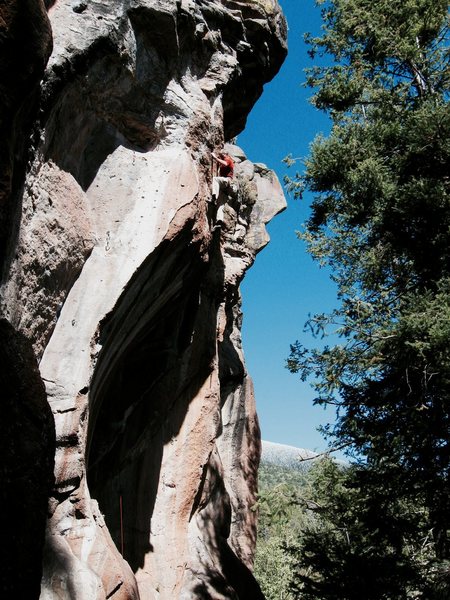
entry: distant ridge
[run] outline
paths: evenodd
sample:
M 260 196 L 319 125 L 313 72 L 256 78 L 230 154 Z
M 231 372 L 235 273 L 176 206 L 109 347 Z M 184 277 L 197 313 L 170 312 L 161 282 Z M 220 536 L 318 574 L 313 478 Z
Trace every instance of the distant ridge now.
M 262 449 L 261 464 L 273 465 L 291 469 L 301 470 L 310 466 L 315 461 L 313 460 L 319 454 L 310 450 L 282 444 L 266 441 L 262 441 Z
M 322 451 L 320 454 L 310 450 L 262 440 L 262 446 L 261 465 L 271 465 L 288 469 L 302 471 L 309 468 L 319 459 L 325 455 Z M 349 461 L 337 458 L 330 454 L 331 458 L 340 466 L 345 468 L 349 466 Z

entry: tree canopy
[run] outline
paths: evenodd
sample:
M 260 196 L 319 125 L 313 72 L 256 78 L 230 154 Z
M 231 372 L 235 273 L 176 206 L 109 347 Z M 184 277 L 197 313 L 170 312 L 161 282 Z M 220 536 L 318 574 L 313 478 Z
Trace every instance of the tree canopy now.
M 360 500 L 362 514 L 367 515 L 372 499 L 382 494 L 386 501 L 378 511 L 378 519 L 390 523 L 390 535 L 401 534 L 401 521 L 387 519 L 393 505 L 409 514 L 417 531 L 408 534 L 420 548 L 427 530 L 432 532 L 434 556 L 420 566 L 411 559 L 409 569 L 390 573 L 390 581 L 399 580 L 411 596 L 379 591 L 373 598 L 432 598 L 428 582 L 438 571 L 441 580 L 450 556 L 450 148 L 448 5 L 443 0 L 334 0 L 322 3 L 323 33 L 318 37 L 308 36 L 312 57 L 324 56 L 328 59 L 309 71 L 307 83 L 315 89 L 313 104 L 329 113 L 333 123 L 330 136 L 315 138 L 303 174 L 288 180 L 288 188 L 298 197 L 306 190 L 314 193 L 311 215 L 301 235 L 314 259 L 331 268 L 338 290 L 339 307 L 330 314 L 314 315 L 307 324 L 317 337 L 331 331 L 341 337 L 341 343 L 310 350 L 297 341 L 292 345 L 287 367 L 304 379 L 314 377 L 318 403 L 336 405 L 339 414 L 335 425 L 328 427 L 325 433 L 359 462 Z M 420 505 L 420 519 L 409 508 Z M 353 597 L 325 595 L 316 598 Z M 434 569 L 438 560 L 442 568 Z

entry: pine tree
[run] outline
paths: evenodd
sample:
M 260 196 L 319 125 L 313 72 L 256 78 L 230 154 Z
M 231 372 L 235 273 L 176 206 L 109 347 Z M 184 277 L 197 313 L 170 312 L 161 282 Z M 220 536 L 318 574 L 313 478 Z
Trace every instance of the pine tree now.
M 325 432 L 360 463 L 358 474 L 348 489 L 358 489 L 362 522 L 380 493 L 384 499 L 371 526 L 378 527 L 383 519 L 390 524 L 386 536 L 399 536 L 397 559 L 404 554 L 407 529 L 408 545 L 415 539 L 417 555 L 428 530 L 433 540 L 433 555 L 419 564 L 411 559 L 408 569 L 399 568 L 389 574 L 391 583 L 402 581 L 404 595 L 381 591 L 372 598 L 435 598 L 439 585 L 429 583 L 447 577 L 446 565 L 450 558 L 450 163 L 450 114 L 448 99 L 450 81 L 447 2 L 440 0 L 333 0 L 322 4 L 323 36 L 309 39 L 312 57 L 323 55 L 333 58 L 333 65 L 316 67 L 309 72 L 308 83 L 316 89 L 313 104 L 329 113 L 334 123 L 329 138 L 318 137 L 312 144 L 304 175 L 288 182 L 289 189 L 299 197 L 306 188 L 315 194 L 311 216 L 301 236 L 307 241 L 310 253 L 322 264 L 331 266 L 338 287 L 340 306 L 331 314 L 315 315 L 308 323 L 317 336 L 332 328 L 343 339 L 340 344 L 310 351 L 297 342 L 292 345 L 287 367 L 304 378 L 315 376 L 318 403 L 338 405 L 338 421 Z M 407 520 L 387 518 L 393 509 L 409 512 Z M 420 519 L 411 507 L 420 506 Z M 318 593 L 317 598 L 339 598 Z

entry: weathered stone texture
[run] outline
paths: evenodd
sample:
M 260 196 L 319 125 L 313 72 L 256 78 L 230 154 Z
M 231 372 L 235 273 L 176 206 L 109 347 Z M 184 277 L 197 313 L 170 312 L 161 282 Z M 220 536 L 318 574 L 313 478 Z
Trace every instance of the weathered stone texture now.
M 43 72 L 52 47 L 51 31 L 44 4 L 41 0 L 4 0 L 0 7 L 0 174 L 0 273 L 7 256 L 7 237 L 15 237 L 14 218 L 19 207 L 21 187 L 30 144 L 30 134 L 38 103 L 39 88 L 38 84 Z
M 265 224 L 285 206 L 282 190 L 272 171 L 248 161 L 238 146 L 226 146 L 237 162 L 234 186 L 213 196 L 211 153 L 240 131 L 265 82 L 275 75 L 285 55 L 285 23 L 275 0 L 150 0 L 80 1 L 55 0 L 49 12 L 55 46 L 41 88 L 39 140 L 24 182 L 2 290 L 2 311 L 15 329 L 32 342 L 56 425 L 55 482 L 50 499 L 41 598 L 47 600 L 235 598 L 250 600 L 263 597 L 251 573 L 256 525 L 254 511 L 260 442 L 251 381 L 246 371 L 240 337 L 240 282 L 260 249 L 269 241 Z M 224 226 L 214 228 L 218 207 L 224 206 Z

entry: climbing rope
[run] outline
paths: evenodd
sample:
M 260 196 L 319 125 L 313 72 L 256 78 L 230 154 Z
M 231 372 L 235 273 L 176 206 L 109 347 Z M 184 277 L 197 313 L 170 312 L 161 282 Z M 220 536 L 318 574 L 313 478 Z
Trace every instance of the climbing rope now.
M 123 518 L 123 503 L 122 494 L 120 494 L 119 499 L 120 522 L 120 528 L 121 548 L 121 552 L 123 558 L 124 556 L 124 539 Z

